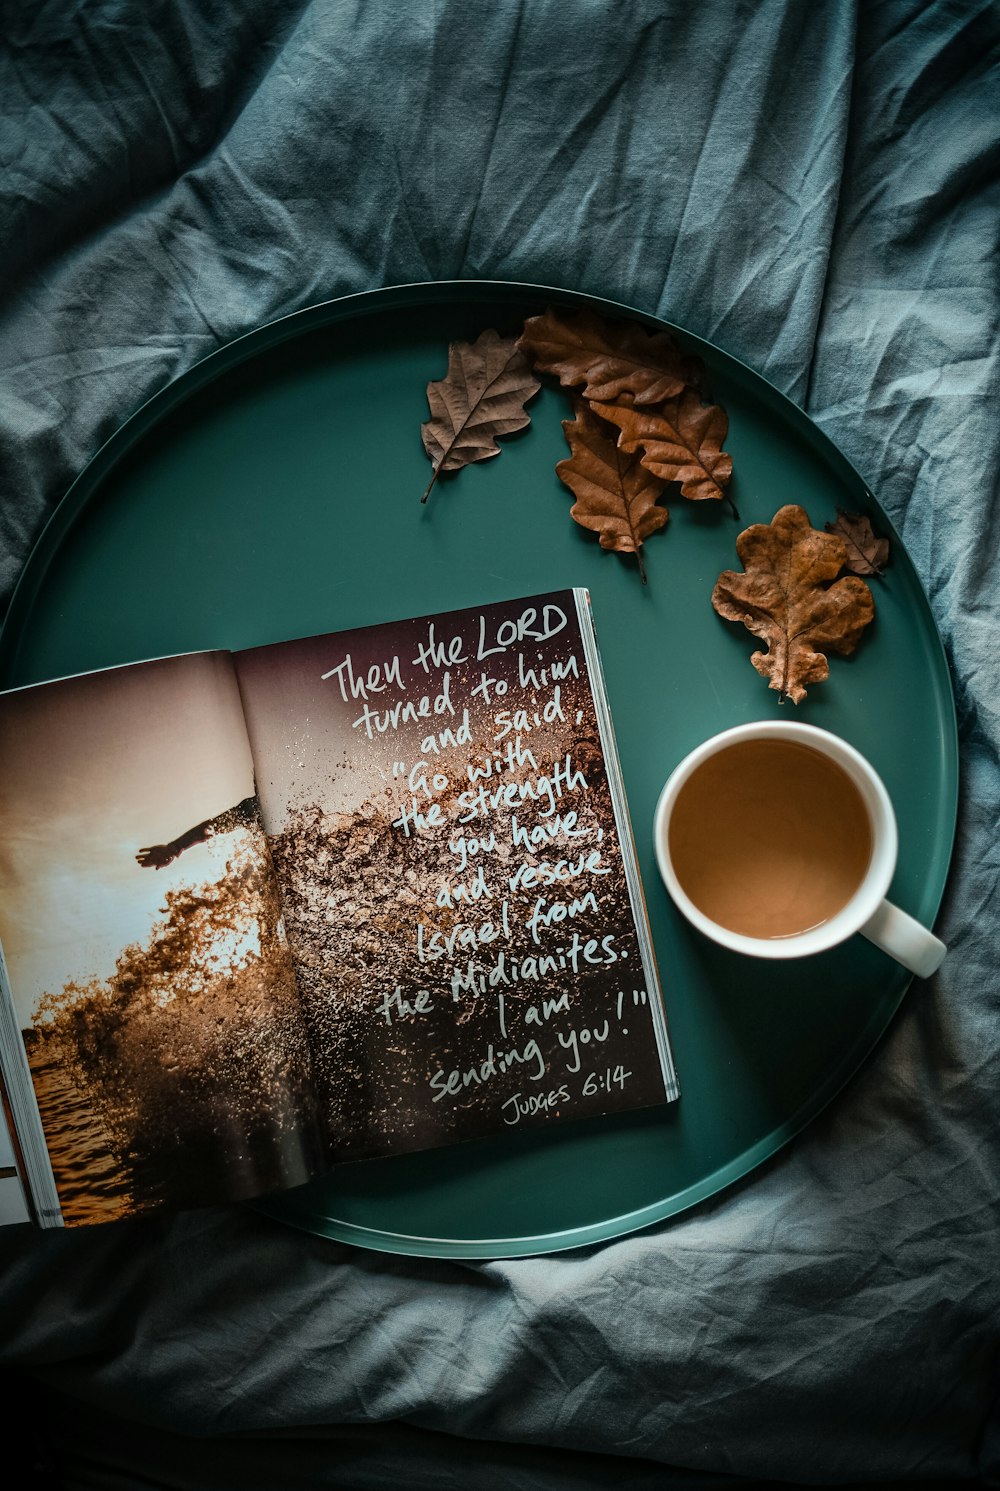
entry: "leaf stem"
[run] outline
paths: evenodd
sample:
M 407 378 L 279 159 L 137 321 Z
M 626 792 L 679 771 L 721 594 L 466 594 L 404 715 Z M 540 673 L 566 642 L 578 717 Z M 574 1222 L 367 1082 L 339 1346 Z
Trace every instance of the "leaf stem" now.
M 430 493 L 438 477 L 441 468 L 439 463 L 434 469 L 431 479 L 420 500 L 422 504 L 426 503 Z

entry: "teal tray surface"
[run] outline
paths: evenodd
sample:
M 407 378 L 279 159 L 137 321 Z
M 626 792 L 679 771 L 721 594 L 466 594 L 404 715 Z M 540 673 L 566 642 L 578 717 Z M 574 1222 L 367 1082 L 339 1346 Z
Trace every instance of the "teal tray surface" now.
M 153 656 L 218 647 L 236 648 L 582 584 L 591 592 L 683 1096 L 672 1107 L 350 1166 L 263 1205 L 270 1214 L 312 1232 L 390 1252 L 465 1258 L 525 1255 L 593 1244 L 661 1221 L 716 1193 L 774 1154 L 837 1094 L 882 1036 L 905 994 L 910 976 L 859 937 L 815 959 L 779 964 L 741 958 L 707 943 L 674 912 L 656 872 L 650 829 L 658 792 L 676 761 L 704 737 L 742 721 L 788 715 L 837 732 L 867 754 L 887 784 L 900 824 L 900 860 L 890 897 L 930 926 L 946 884 L 958 801 L 955 709 L 944 654 L 927 601 L 900 540 L 858 473 L 807 417 L 768 383 L 727 354 L 673 327 L 679 341 L 706 361 L 708 391 L 729 413 L 738 523 L 726 505 L 670 500 L 670 524 L 645 545 L 646 587 L 632 562 L 606 552 L 568 517 L 572 498 L 554 472 L 567 450 L 560 422 L 571 414 L 565 393 L 547 385 L 530 406 L 531 427 L 504 443 L 500 456 L 440 481 L 422 507 L 430 466 L 419 442 L 427 382 L 445 375 L 448 343 L 493 326 L 505 332 L 547 305 L 585 306 L 661 328 L 659 319 L 592 297 L 537 286 L 465 281 L 394 287 L 318 305 L 255 331 L 207 358 L 143 406 L 96 455 L 55 512 L 25 568 L 0 637 L 0 686 L 9 687 Z M 709 600 L 718 573 L 738 566 L 734 539 L 749 522 L 766 522 L 787 502 L 801 503 L 817 528 L 843 510 L 866 513 L 894 541 L 891 567 L 873 584 L 878 618 L 852 659 L 832 658 L 830 677 L 798 707 L 783 705 L 748 663 L 754 639 L 716 616 Z

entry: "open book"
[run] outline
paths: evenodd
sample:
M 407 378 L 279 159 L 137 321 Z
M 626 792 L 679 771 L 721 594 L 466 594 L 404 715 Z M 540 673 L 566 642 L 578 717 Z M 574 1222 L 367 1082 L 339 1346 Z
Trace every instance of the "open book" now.
M 673 1100 L 677 1087 L 587 592 L 579 589 L 257 648 L 176 656 L 21 689 L 0 696 L 0 1068 L 34 1214 L 43 1225 L 75 1224 L 263 1194 L 301 1183 L 337 1164 Z

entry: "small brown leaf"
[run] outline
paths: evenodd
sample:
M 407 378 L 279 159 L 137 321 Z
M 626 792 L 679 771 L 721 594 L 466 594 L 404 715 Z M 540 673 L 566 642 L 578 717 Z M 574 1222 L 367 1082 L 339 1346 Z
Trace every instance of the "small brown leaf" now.
M 636 554 L 643 583 L 646 579 L 641 550 L 645 538 L 668 523 L 669 512 L 656 504 L 665 484 L 645 469 L 636 455 L 628 456 L 617 447 L 617 430 L 596 416 L 585 401 L 576 403 L 576 419 L 562 424 L 573 455 L 557 463 L 556 473 L 577 498 L 569 513 L 579 525 L 598 533 L 601 546 L 606 550 Z
M 722 499 L 732 474 L 732 459 L 722 448 L 728 429 L 728 416 L 720 406 L 702 403 L 697 391 L 687 389 L 676 398 L 668 400 L 660 409 L 639 409 L 625 402 L 617 405 L 594 402 L 594 411 L 620 428 L 619 445 L 627 452 L 642 451 L 643 466 L 665 481 L 680 481 L 682 495 L 693 500 Z
M 701 364 L 697 359 L 683 355 L 667 332 L 648 333 L 636 322 L 608 321 L 587 309 L 575 315 L 561 316 L 550 308 L 544 314 L 527 319 L 520 344 L 537 370 L 557 376 L 565 387 L 579 387 L 589 401 L 613 402 L 626 394 L 639 406 L 655 404 L 679 394 L 686 385 L 700 382 Z
M 844 540 L 847 551 L 846 568 L 856 575 L 880 575 L 888 563 L 890 552 L 889 540 L 874 533 L 870 519 L 865 515 L 847 513 L 838 508 L 836 521 L 826 523 L 825 528 L 828 533 L 837 534 Z
M 531 420 L 523 405 L 541 388 L 515 338 L 501 338 L 498 332 L 488 328 L 473 343 L 455 342 L 450 345 L 447 377 L 427 384 L 427 398 L 432 418 L 421 426 L 423 445 L 434 466 L 434 473 L 421 501 L 425 502 L 439 474 L 500 454 L 496 439 L 526 426 Z
M 854 651 L 864 629 L 874 618 L 874 600 L 864 581 L 852 575 L 838 578 L 846 562 L 846 546 L 841 537 L 813 529 L 804 510 L 795 504 L 782 507 L 770 524 L 753 525 L 738 536 L 736 548 L 745 572 L 725 571 L 718 579 L 711 599 L 715 609 L 724 619 L 740 622 L 767 643 L 768 652 L 755 652 L 750 660 L 758 672 L 769 679 L 769 687 L 798 703 L 806 694 L 805 685 L 826 680 L 830 668 L 823 649 L 846 655 Z

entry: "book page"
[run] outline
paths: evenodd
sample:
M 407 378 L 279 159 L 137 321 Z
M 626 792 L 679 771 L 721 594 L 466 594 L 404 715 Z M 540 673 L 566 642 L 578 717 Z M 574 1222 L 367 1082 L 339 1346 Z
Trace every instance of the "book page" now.
M 24 1185 L 19 1169 L 11 1114 L 5 1088 L 0 1073 L 0 1227 L 29 1221 L 30 1217 Z
M 320 1164 L 306 1039 L 273 870 L 259 819 L 251 760 L 231 661 L 226 654 L 208 653 L 124 667 L 9 693 L 0 697 L 0 942 L 63 1220 L 71 1224 L 135 1215 L 159 1206 L 215 1202 L 300 1183 Z
M 311 1029 L 316 1079 L 337 1158 L 384 1154 L 658 1102 L 672 1096 L 658 1045 L 659 993 L 651 958 L 643 964 L 574 592 L 563 593 L 256 649 L 235 656 L 267 833 L 284 894 L 286 920 Z

